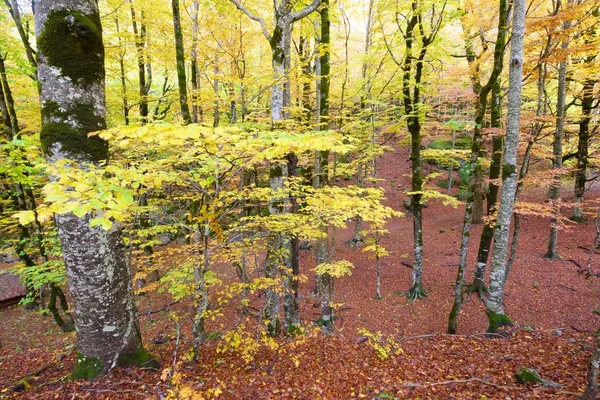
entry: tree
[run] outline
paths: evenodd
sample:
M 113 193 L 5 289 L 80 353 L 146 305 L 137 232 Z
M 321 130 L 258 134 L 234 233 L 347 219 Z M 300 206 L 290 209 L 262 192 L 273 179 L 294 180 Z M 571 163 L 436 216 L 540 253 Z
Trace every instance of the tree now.
M 492 93 L 492 101 L 491 108 L 493 125 L 499 125 L 501 107 L 499 78 L 503 68 L 503 60 L 508 26 L 508 3 L 504 0 L 499 0 L 498 29 L 495 44 L 492 70 L 487 82 L 482 86 L 479 80 L 479 66 L 474 64 L 476 60 L 472 49 L 472 45 L 467 41 L 466 54 L 472 69 L 471 80 L 474 91 L 477 97 L 475 123 L 472 140 L 471 155 L 469 162 L 469 179 L 459 258 L 459 265 L 454 290 L 454 302 L 449 317 L 448 333 L 457 333 L 457 319 L 464 301 L 463 285 L 466 268 L 471 226 L 473 222 L 473 210 L 475 199 L 475 194 L 480 188 L 477 182 L 478 176 L 477 170 L 481 169 L 479 157 L 481 156 L 483 145 L 482 131 L 487 108 L 489 94 Z M 488 258 L 489 250 L 493 235 L 492 222 L 488 221 L 484 226 L 481 234 L 474 281 L 472 290 L 478 291 L 482 295 L 484 291 L 485 270 Z M 498 178 L 501 163 L 500 156 L 501 137 L 495 137 L 494 141 L 490 179 Z M 488 218 L 495 212 L 495 206 L 498 189 L 496 185 L 491 184 L 487 205 Z
M 236 7 L 250 18 L 260 24 L 263 34 L 270 44 L 271 50 L 274 83 L 271 92 L 271 116 L 273 121 L 279 121 L 288 117 L 286 108 L 291 105 L 291 97 L 289 75 L 291 64 L 291 42 L 292 28 L 294 23 L 304 18 L 316 10 L 321 5 L 321 0 L 313 0 L 310 5 L 296 12 L 292 12 L 292 1 L 288 0 L 274 1 L 274 28 L 272 32 L 268 32 L 265 20 L 261 17 L 256 16 L 252 13 L 238 0 L 230 0 Z
M 185 124 L 191 123 L 192 121 L 187 100 L 187 87 L 185 66 L 184 49 L 180 13 L 179 0 L 172 0 L 172 8 L 176 53 L 177 69 L 177 73 L 179 89 L 179 98 L 182 117 Z
M 502 186 L 494 237 L 495 237 L 491 267 L 489 289 L 486 301 L 486 313 L 489 321 L 488 332 L 494 332 L 502 325 L 511 324 L 511 319 L 504 313 L 503 303 L 506 269 L 506 261 L 511 221 L 514 205 L 517 180 L 517 153 L 519 137 L 522 98 L 521 100 L 523 68 L 523 46 L 525 31 L 526 2 L 522 0 L 514 0 L 513 5 L 513 25 L 509 66 L 509 86 L 507 118 L 502 175 Z
M 559 64 L 558 81 L 557 106 L 556 117 L 556 126 L 553 143 L 553 153 L 552 166 L 554 170 L 560 170 L 562 167 L 563 150 L 562 145 L 565 122 L 565 111 L 567 77 L 567 59 L 562 59 Z M 552 218 L 549 236 L 548 249 L 546 255 L 547 258 L 554 260 L 559 258 L 558 245 L 558 227 L 555 225 L 559 222 L 557 217 Z M 554 178 L 549 190 L 548 196 L 551 201 L 556 214 L 560 214 L 561 181 L 560 176 L 558 173 Z M 569 45 L 568 37 L 562 41 L 561 50 L 566 51 Z M 570 21 L 564 21 L 562 29 L 565 31 L 570 28 Z M 559 0 L 557 8 L 561 6 L 561 2 Z
M 104 51 L 100 18 L 96 1 L 41 0 L 36 3 L 34 12 L 38 53 L 38 76 L 41 87 L 42 117 L 41 142 L 48 161 L 53 164 L 63 163 L 67 160 L 79 168 L 108 160 L 107 143 L 98 137 L 88 137 L 88 133 L 106 128 Z M 72 378 L 91 378 L 120 364 L 147 365 L 151 360 L 143 346 L 139 329 L 130 273 L 119 224 L 115 224 L 108 232 L 97 226 L 90 226 L 91 214 L 68 213 L 55 215 L 67 272 L 69 287 L 74 303 L 74 313 L 77 332 L 78 354 Z
M 308 6 L 294 13 L 291 0 L 285 0 L 273 2 L 275 21 L 273 32 L 269 33 L 264 19 L 253 14 L 237 0 L 230 0 L 234 5 L 251 19 L 259 23 L 264 36 L 270 42 L 274 80 L 271 92 L 271 118 L 274 125 L 289 117 L 288 109 L 291 104 L 291 98 L 289 74 L 291 65 L 291 38 L 293 24 L 311 14 L 321 4 L 321 0 L 315 0 Z M 284 306 L 285 324 L 289 330 L 299 323 L 298 308 L 292 292 L 292 280 L 293 258 L 295 250 L 293 238 L 289 237 L 281 233 L 276 233 L 270 240 L 265 271 L 267 277 L 274 278 L 278 275 L 278 265 L 283 265 L 287 275 L 284 293 Z M 280 162 L 273 163 L 270 168 L 269 181 L 270 188 L 276 192 L 282 191 L 290 174 L 293 174 L 297 164 L 297 156 L 291 152 Z M 279 309 L 279 294 L 274 290 L 267 290 L 268 301 L 265 311 L 265 319 L 269 320 L 269 330 L 271 334 L 278 334 L 280 330 Z M 289 212 L 293 208 L 292 201 L 282 197 L 271 202 L 269 209 L 270 213 L 275 215 Z
M 422 104 L 421 90 L 424 65 L 428 49 L 433 43 L 441 27 L 443 19 L 446 1 L 438 11 L 434 3 L 430 10 L 426 10 L 424 5 L 418 0 L 413 0 L 410 5 L 411 9 L 407 17 L 403 17 L 402 13 L 398 11 L 398 1 L 396 7 L 395 19 L 405 42 L 405 49 L 403 59 L 399 60 L 393 53 L 391 44 L 386 40 L 387 49 L 393 60 L 402 69 L 402 97 L 407 127 L 411 137 L 411 150 L 410 155 L 412 175 L 410 208 L 413 214 L 413 238 L 414 260 L 412 271 L 412 286 L 408 293 L 408 299 L 418 299 L 427 295 L 422 282 L 423 254 L 422 212 L 423 186 L 424 182 L 421 167 L 421 149 Z M 426 25 L 425 20 L 432 21 L 426 34 Z

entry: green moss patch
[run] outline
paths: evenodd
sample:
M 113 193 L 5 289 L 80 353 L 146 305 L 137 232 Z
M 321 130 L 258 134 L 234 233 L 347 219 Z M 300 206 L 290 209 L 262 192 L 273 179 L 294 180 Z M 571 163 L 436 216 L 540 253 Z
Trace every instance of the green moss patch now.
M 544 379 L 542 378 L 537 370 L 530 368 L 523 367 L 515 374 L 515 378 L 518 383 L 537 383 L 547 387 L 553 387 L 558 388 L 562 386 L 557 383 L 550 380 Z
M 50 13 L 44 25 L 44 29 L 38 39 L 37 45 L 40 53 L 46 58 L 49 65 L 60 69 L 63 76 L 69 77 L 75 83 L 87 86 L 104 78 L 104 51 L 100 18 L 98 14 L 88 15 L 78 12 L 72 12 L 65 10 L 59 10 Z M 75 20 L 68 22 L 71 17 Z
M 74 380 L 87 378 L 86 379 L 90 380 L 94 378 L 100 374 L 103 370 L 103 366 L 99 358 L 96 357 L 92 358 L 87 358 L 80 353 L 78 353 L 73 372 L 72 373 L 70 378 Z
M 42 150 L 49 155 L 51 146 L 57 142 L 61 144 L 62 151 L 66 152 L 73 156 L 81 155 L 90 158 L 90 161 L 97 161 L 107 159 L 108 155 L 108 146 L 107 142 L 97 136 L 88 137 L 88 131 L 76 129 L 65 123 L 44 123 L 40 133 L 40 138 L 42 145 Z
M 512 321 L 508 316 L 504 314 L 500 314 L 492 312 L 487 312 L 488 319 L 489 325 L 487 332 L 491 333 L 495 333 L 500 327 L 505 326 L 509 326 L 514 325 Z
M 143 367 L 158 369 L 160 368 L 160 364 L 150 356 L 143 346 L 140 346 L 139 350 L 136 352 L 124 354 L 120 356 L 118 363 L 120 365 L 125 365 Z

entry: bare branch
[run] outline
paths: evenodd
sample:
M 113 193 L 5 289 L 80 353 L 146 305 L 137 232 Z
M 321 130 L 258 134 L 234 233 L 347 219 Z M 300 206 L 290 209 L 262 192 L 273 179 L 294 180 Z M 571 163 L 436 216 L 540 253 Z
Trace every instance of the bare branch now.
M 295 22 L 305 17 L 315 11 L 321 4 L 321 0 L 313 0 L 312 4 L 311 4 L 305 8 L 297 12 L 291 14 L 292 22 Z
M 265 21 L 262 17 L 258 17 L 253 14 L 246 8 L 241 4 L 239 0 L 230 0 L 237 8 L 245 14 L 251 19 L 255 21 L 260 23 L 262 30 L 264 36 L 270 41 L 272 37 L 270 33 L 268 32 Z

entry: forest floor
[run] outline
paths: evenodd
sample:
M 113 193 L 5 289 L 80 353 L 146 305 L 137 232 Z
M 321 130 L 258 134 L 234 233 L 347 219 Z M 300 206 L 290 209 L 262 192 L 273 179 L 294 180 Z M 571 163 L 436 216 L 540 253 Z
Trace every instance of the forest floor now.
M 277 349 L 262 344 L 249 359 L 244 359 L 243 352 L 223 351 L 222 341 L 210 339 L 203 346 L 198 364 L 187 360 L 192 341 L 190 326 L 192 312 L 190 301 L 174 302 L 167 293 L 152 292 L 139 298 L 140 322 L 146 347 L 163 366 L 163 370 L 119 368 L 91 382 L 67 380 L 76 356 L 75 335 L 60 333 L 49 316 L 15 306 L 0 310 L 0 398 L 47 399 L 161 398 L 174 389 L 195 398 L 252 399 L 392 399 L 571 399 L 583 391 L 587 361 L 591 353 L 593 332 L 600 326 L 600 317 L 592 312 L 600 306 L 599 278 L 585 279 L 574 263 L 585 265 L 595 229 L 592 218 L 560 234 L 561 261 L 543 259 L 547 244 L 549 219 L 536 216 L 524 216 L 517 258 L 506 288 L 505 311 L 517 324 L 496 336 L 486 336 L 487 320 L 482 302 L 474 296 L 464 307 L 459 319 L 459 335 L 445 335 L 455 277 L 464 209 L 445 206 L 431 200 L 424 212 L 425 263 L 424 282 L 430 296 L 412 304 L 402 295 L 411 285 L 412 235 L 411 215 L 391 221 L 388 226 L 390 233 L 381 241 L 391 254 L 382 261 L 382 300 L 375 299 L 375 262 L 365 253 L 344 243 L 352 237 L 353 223 L 336 234 L 336 259 L 348 259 L 356 265 L 352 275 L 338 280 L 335 285 L 335 302 L 340 304 L 334 335 L 328 336 L 309 328 L 320 316 L 310 292 L 315 282 L 302 283 L 300 287 L 300 308 L 307 334 L 279 339 Z M 387 193 L 387 204 L 401 211 L 408 187 L 409 163 L 405 148 L 385 155 L 379 163 L 381 183 Z M 542 377 L 560 384 L 560 389 L 517 383 L 513 374 L 523 367 L 537 368 Z M 228 307 L 220 318 L 208 324 L 207 330 L 224 332 L 243 320 L 237 307 Z M 388 359 L 381 359 L 371 342 L 358 332 L 359 327 L 380 334 L 389 354 Z M 166 268 L 178 261 L 171 244 L 158 252 L 158 261 Z M 301 271 L 309 277 L 315 264 L 312 251 L 301 251 Z M 544 201 L 546 187 L 527 187 L 523 197 L 527 201 Z M 238 279 L 230 266 L 217 266 L 217 274 L 226 282 Z M 478 239 L 482 225 L 475 225 L 470 237 Z M 600 198 L 600 190 L 592 187 L 589 198 Z M 599 253 L 594 264 L 596 272 L 600 272 Z M 475 253 L 477 245 L 472 239 L 470 253 Z M 470 268 L 466 277 L 471 281 L 473 272 Z M 24 377 L 28 384 L 18 386 Z

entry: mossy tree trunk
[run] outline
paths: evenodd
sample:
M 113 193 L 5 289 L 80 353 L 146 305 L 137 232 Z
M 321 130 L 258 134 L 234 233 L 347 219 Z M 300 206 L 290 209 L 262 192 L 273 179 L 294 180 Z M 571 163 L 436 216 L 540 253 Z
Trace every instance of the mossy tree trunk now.
M 144 12 L 141 13 L 141 19 L 139 28 L 135 9 L 132 0 L 129 0 L 133 31 L 134 35 L 137 55 L 138 73 L 139 97 L 139 115 L 140 121 L 143 125 L 148 122 L 149 109 L 148 106 L 148 95 L 151 85 L 150 67 L 149 60 L 146 64 L 147 55 L 145 54 L 146 48 L 146 31 L 144 17 Z M 148 77 L 146 77 L 146 72 L 148 69 Z
M 8 112 L 12 129 L 13 136 L 17 136 L 20 131 L 18 120 L 16 112 L 14 105 L 14 99 L 12 95 L 12 91 L 9 85 L 4 62 L 5 60 L 5 56 L 0 55 L 0 76 L 1 82 L 3 89 L 5 102 Z
M 502 183 L 499 208 L 496 223 L 488 295 L 485 304 L 489 323 L 488 331 L 495 332 L 500 326 L 512 323 L 504 312 L 503 301 L 505 284 L 506 262 L 511 221 L 514 205 L 517 180 L 517 152 L 519 141 L 519 133 L 522 98 L 521 100 L 523 68 L 523 45 L 525 30 L 526 0 L 514 0 L 513 5 L 513 24 L 509 68 L 509 83 L 508 106 L 502 177 Z
M 499 119 L 500 107 L 500 89 L 498 80 L 503 68 L 503 60 L 507 34 L 508 9 L 507 0 L 499 0 L 498 27 L 495 43 L 493 65 L 491 73 L 486 83 L 482 86 L 479 80 L 479 68 L 471 43 L 467 47 L 467 58 L 470 64 L 474 69 L 471 78 L 474 93 L 477 95 L 475 123 L 469 165 L 469 180 L 461 240 L 461 246 L 459 260 L 459 267 L 455 284 L 455 295 L 454 304 L 449 319 L 449 333 L 456 333 L 457 318 L 463 301 L 463 285 L 466 268 L 471 229 L 474 199 L 478 189 L 476 179 L 476 171 L 479 167 L 482 148 L 482 131 L 490 92 L 495 93 L 491 98 L 497 103 L 492 103 L 492 120 L 496 125 L 500 125 Z M 474 290 L 482 295 L 485 290 L 484 280 L 489 248 L 493 235 L 490 231 L 491 227 L 486 225 L 482 231 L 474 282 L 470 290 Z M 498 169 L 500 164 L 497 159 L 500 155 L 497 147 L 500 143 L 496 140 L 494 153 L 491 157 L 496 157 L 497 165 Z M 488 201 L 488 215 L 491 211 L 490 205 Z M 487 46 L 485 42 L 482 37 L 483 46 Z M 495 190 L 491 186 L 489 190 Z
M 585 220 L 583 212 L 583 208 L 585 189 L 585 185 L 587 181 L 587 172 L 589 152 L 590 124 L 592 117 L 592 111 L 594 107 L 594 88 L 598 80 L 589 78 L 584 81 L 581 98 L 581 118 L 579 122 L 577 162 L 577 170 L 575 178 L 575 201 L 576 205 L 573 207 L 571 219 L 577 222 L 581 222 Z M 595 57 L 588 57 L 588 62 L 592 62 Z
M 182 33 L 179 0 L 172 0 L 172 8 L 176 56 L 177 72 L 179 92 L 179 97 L 180 107 L 183 123 L 187 125 L 192 122 L 189 109 L 187 93 L 187 86 L 183 38 Z
M 330 0 L 323 0 L 322 4 L 321 15 L 321 32 L 320 39 L 321 55 L 320 59 L 321 71 L 319 90 L 320 94 L 319 98 L 320 102 L 319 109 L 319 129 L 324 130 L 329 129 L 330 123 L 330 74 L 331 70 L 330 57 L 330 16 L 329 12 Z M 327 273 L 320 275 L 318 282 L 320 286 L 318 291 L 321 296 L 321 320 L 325 329 L 330 332 L 333 331 L 334 316 L 332 304 L 334 295 L 333 290 L 334 286 L 333 277 Z M 329 165 L 328 167 L 329 151 L 317 151 L 315 155 L 313 187 L 318 188 L 325 187 L 328 183 Z M 327 223 L 322 228 L 326 237 L 317 240 L 315 247 L 317 265 L 330 262 L 329 241 L 327 237 L 329 231 Z
M 386 46 L 389 54 L 402 71 L 402 96 L 408 131 L 411 137 L 411 151 L 410 155 L 412 175 L 411 191 L 415 194 L 411 194 L 411 210 L 413 214 L 413 242 L 414 258 L 412 274 L 412 285 L 407 294 L 409 299 L 414 300 L 427 296 L 422 281 L 423 257 L 422 204 L 423 177 L 421 167 L 421 124 L 422 104 L 421 91 L 424 63 L 429 46 L 432 45 L 442 24 L 446 3 L 439 9 L 433 7 L 428 11 L 431 15 L 425 18 L 422 4 L 417 0 L 412 0 L 411 5 L 411 12 L 406 16 L 396 12 L 396 22 L 405 41 L 405 48 L 403 59 L 397 59 L 386 39 Z M 426 28 L 424 19 L 430 22 L 430 27 Z
M 114 19 L 118 38 L 118 44 L 120 49 L 118 59 L 119 57 L 120 75 L 121 93 L 123 108 L 123 116 L 125 125 L 129 125 L 129 114 L 130 108 L 128 103 L 127 88 L 127 77 L 125 64 L 126 50 L 126 46 L 123 45 L 123 41 L 121 35 L 119 19 L 117 14 Z
M 553 169 L 558 170 L 562 168 L 562 143 L 564 130 L 565 120 L 566 78 L 567 72 L 567 60 L 562 60 L 559 65 L 558 80 L 557 107 L 556 126 L 553 143 Z M 555 214 L 551 221 L 548 245 L 547 258 L 554 260 L 559 259 L 558 244 L 558 214 L 560 213 L 561 191 L 561 177 L 557 173 L 554 177 L 549 190 L 548 196 Z M 568 39 L 562 42 L 562 48 L 565 52 L 568 48 Z M 566 21 L 563 25 L 563 29 L 568 29 L 570 24 Z
M 97 2 L 93 0 L 42 0 L 35 3 L 35 21 L 38 50 L 38 76 L 41 87 L 42 115 L 41 141 L 43 149 L 50 164 L 65 159 L 73 160 L 74 164 L 95 163 L 108 159 L 108 144 L 98 137 L 88 137 L 88 133 L 106 128 L 104 50 L 101 25 Z M 74 317 L 77 330 L 78 356 L 72 378 L 91 378 L 119 364 L 146 364 L 151 361 L 141 342 L 130 272 L 126 257 L 120 225 L 116 222 L 109 231 L 90 226 L 91 214 L 80 218 L 70 213 L 55 216 L 70 289 L 74 304 Z
M 193 0 L 191 17 L 192 19 L 192 37 L 191 62 L 190 70 L 192 90 L 191 98 L 192 102 L 192 122 L 197 123 L 202 121 L 202 109 L 200 103 L 200 96 L 198 60 L 198 47 L 199 25 L 198 19 L 199 17 L 199 0 Z

